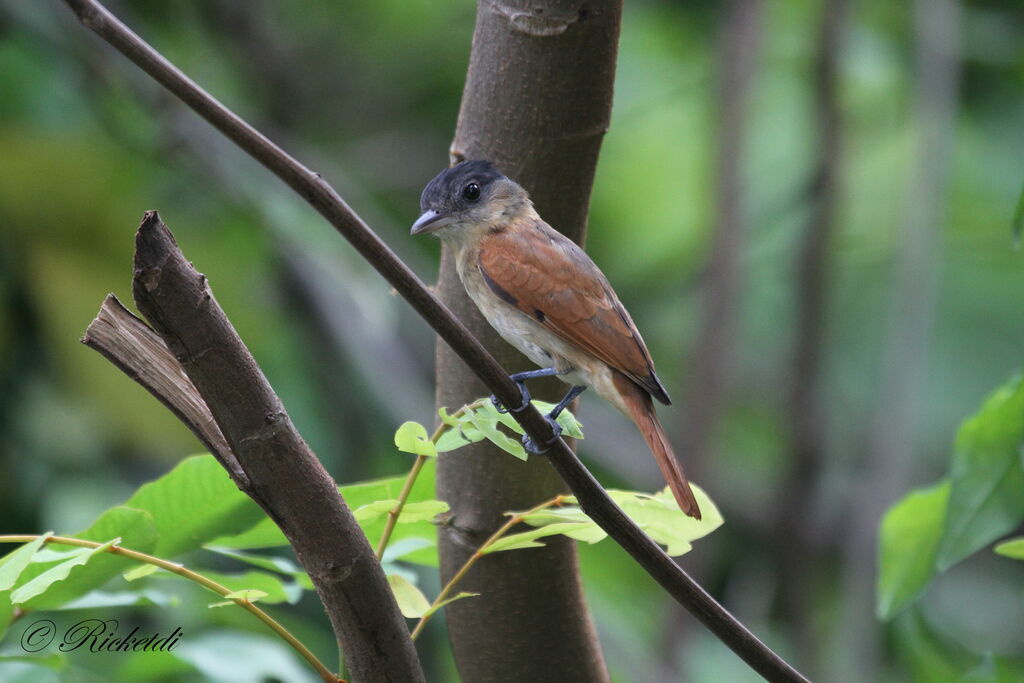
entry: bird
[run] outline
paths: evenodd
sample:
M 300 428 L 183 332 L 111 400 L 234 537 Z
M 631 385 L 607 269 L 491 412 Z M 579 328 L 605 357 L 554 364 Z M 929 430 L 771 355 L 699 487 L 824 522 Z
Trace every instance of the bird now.
M 632 420 L 642 434 L 683 513 L 698 520 L 702 515 L 692 489 L 654 410 L 653 399 L 670 406 L 670 399 L 654 368 L 653 361 L 639 331 L 602 271 L 582 248 L 546 223 L 537 212 L 526 190 L 486 160 L 467 160 L 442 171 L 425 185 L 420 202 L 421 214 L 411 227 L 411 235 L 432 234 L 451 250 L 460 279 L 469 297 L 500 336 L 541 368 L 509 376 L 523 394 L 523 404 L 512 411 L 524 410 L 531 398 L 524 380 L 554 375 L 572 387 L 545 417 L 558 436 L 562 430 L 554 418 L 588 386 Z M 534 453 L 544 451 L 525 436 L 524 443 Z

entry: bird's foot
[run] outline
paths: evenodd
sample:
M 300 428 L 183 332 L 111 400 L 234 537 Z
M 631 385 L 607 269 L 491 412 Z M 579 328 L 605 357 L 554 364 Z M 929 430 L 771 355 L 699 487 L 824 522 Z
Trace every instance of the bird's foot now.
M 510 412 L 519 413 L 526 409 L 530 404 L 532 398 L 528 389 L 522 381 L 513 380 L 518 388 L 520 389 L 522 401 L 521 405 L 517 408 L 512 408 Z M 508 413 L 509 411 L 497 397 L 498 396 L 491 394 L 490 399 L 499 413 Z
M 538 447 L 531 437 L 524 435 L 521 440 L 524 447 L 531 454 L 539 455 L 548 451 L 549 446 L 557 441 L 562 432 L 562 428 L 550 414 L 544 415 L 544 417 L 552 429 L 554 434 L 552 438 L 545 443 L 543 448 Z

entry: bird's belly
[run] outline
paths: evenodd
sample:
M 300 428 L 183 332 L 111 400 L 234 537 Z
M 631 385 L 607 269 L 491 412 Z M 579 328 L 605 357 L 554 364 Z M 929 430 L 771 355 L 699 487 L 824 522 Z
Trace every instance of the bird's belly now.
M 568 384 L 597 387 L 608 383 L 603 375 L 608 374 L 607 366 L 586 352 L 564 340 L 549 329 L 515 307 L 495 296 L 479 276 L 473 277 L 476 273 L 466 272 L 470 277 L 463 277 L 463 282 L 470 297 L 493 328 L 509 343 L 537 365 L 543 368 L 554 367 L 560 379 Z

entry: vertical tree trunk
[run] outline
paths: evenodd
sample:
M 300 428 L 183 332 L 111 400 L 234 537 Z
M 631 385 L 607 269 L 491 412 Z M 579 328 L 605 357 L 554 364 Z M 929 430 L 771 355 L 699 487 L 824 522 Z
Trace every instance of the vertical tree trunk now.
M 601 141 L 609 125 L 621 8 L 619 0 L 592 2 L 498 0 L 479 2 L 469 68 L 452 151 L 453 160 L 488 158 L 529 191 L 539 212 L 554 227 L 581 244 L 584 238 L 589 197 Z M 574 543 L 559 537 L 542 549 L 493 554 L 483 559 L 465 579 L 460 589 L 480 592 L 482 597 L 456 602 L 446 608 L 450 637 L 459 671 L 465 681 L 608 680 L 605 665 L 583 597 Z M 485 444 L 465 448 L 441 458 L 438 473 L 438 494 L 452 505 L 453 524 L 442 529 L 440 544 L 443 579 L 447 580 L 502 521 L 504 511 L 525 509 L 565 489 L 544 457 L 533 457 L 525 464 Z M 441 297 L 512 373 L 530 365 L 498 337 L 467 298 L 455 272 L 450 254 L 444 251 L 439 286 Z M 446 345 L 438 345 L 438 405 L 454 408 L 487 392 Z M 568 387 L 554 381 L 533 385 L 535 396 L 553 399 Z

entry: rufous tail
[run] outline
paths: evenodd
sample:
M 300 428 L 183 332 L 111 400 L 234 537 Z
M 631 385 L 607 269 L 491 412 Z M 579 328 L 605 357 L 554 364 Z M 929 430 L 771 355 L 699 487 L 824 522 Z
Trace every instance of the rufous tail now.
M 678 460 L 656 415 L 650 394 L 624 375 L 616 372 L 614 376 L 614 383 L 628 411 L 629 416 L 633 419 L 651 450 L 661 471 L 673 494 L 681 510 L 690 517 L 700 520 L 701 514 L 698 504 L 688 481 Z

